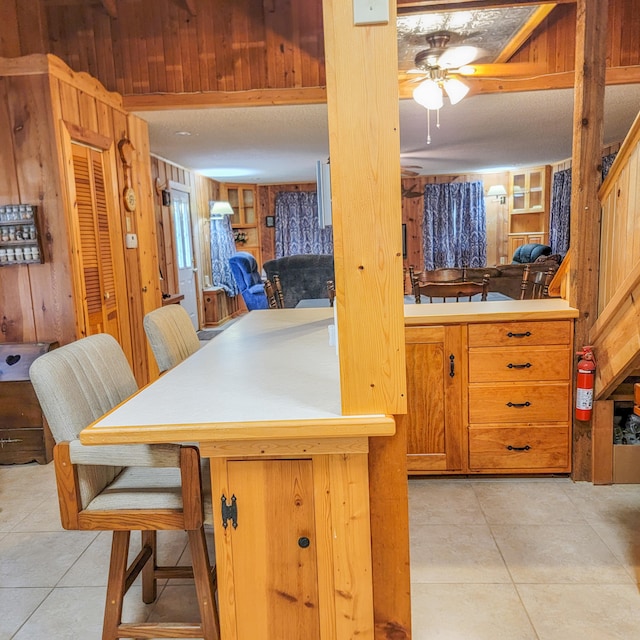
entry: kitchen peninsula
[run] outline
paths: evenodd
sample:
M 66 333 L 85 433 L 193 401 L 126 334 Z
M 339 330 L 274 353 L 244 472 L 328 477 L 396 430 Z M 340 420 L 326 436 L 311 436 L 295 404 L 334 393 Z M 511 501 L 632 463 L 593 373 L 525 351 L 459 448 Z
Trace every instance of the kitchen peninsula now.
M 396 426 L 393 416 L 377 415 L 343 416 L 340 408 L 339 369 L 335 348 L 329 345 L 328 325 L 334 320 L 332 309 L 313 308 L 252 311 L 206 346 L 81 433 L 84 444 L 148 443 L 198 441 L 202 455 L 211 459 L 215 543 L 222 639 L 249 639 L 254 630 L 277 620 L 282 629 L 289 623 L 303 630 L 298 637 L 373 638 L 373 622 L 368 467 L 369 438 L 394 434 Z M 538 329 L 549 322 L 566 322 L 569 330 L 578 312 L 559 300 L 405 305 L 406 332 L 433 330 L 445 341 L 435 348 L 450 374 L 449 346 L 455 345 L 460 355 L 454 369 L 455 389 L 473 385 L 463 353 L 473 344 L 474 327 L 481 327 L 480 335 L 489 335 L 488 327 L 505 323 L 511 332 L 538 335 Z M 236 507 L 237 529 L 222 519 L 222 505 Z M 466 405 L 461 391 L 460 423 Z M 433 379 L 433 370 L 427 365 L 426 382 Z M 531 327 L 520 331 L 520 323 L 531 322 Z M 408 360 L 409 375 L 417 362 Z M 449 332 L 458 334 L 452 341 L 445 337 Z

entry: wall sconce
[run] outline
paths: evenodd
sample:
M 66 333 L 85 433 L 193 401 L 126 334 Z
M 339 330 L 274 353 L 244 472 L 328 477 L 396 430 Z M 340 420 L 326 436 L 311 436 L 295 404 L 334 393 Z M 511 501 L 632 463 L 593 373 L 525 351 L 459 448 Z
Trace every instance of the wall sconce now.
M 503 185 L 492 185 L 487 192 L 487 197 L 494 197 L 495 201 L 500 203 L 502 205 L 506 204 L 506 200 L 507 192 Z
M 209 201 L 210 213 L 210 220 L 221 220 L 226 215 L 233 215 L 234 212 L 232 207 L 228 201 Z

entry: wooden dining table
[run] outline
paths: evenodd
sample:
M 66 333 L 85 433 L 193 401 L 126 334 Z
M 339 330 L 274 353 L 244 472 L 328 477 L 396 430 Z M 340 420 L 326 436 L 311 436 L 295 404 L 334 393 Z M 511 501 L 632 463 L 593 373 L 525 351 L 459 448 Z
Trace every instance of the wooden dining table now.
M 368 438 L 394 434 L 395 422 L 391 415 L 344 416 L 341 412 L 338 359 L 335 346 L 330 346 L 328 327 L 333 321 L 333 309 L 312 308 L 252 311 L 205 346 L 80 433 L 80 440 L 89 445 L 140 443 L 197 442 L 202 456 L 210 459 L 213 516 L 222 640 L 279 640 L 290 637 L 345 638 L 373 638 L 372 571 L 368 482 Z

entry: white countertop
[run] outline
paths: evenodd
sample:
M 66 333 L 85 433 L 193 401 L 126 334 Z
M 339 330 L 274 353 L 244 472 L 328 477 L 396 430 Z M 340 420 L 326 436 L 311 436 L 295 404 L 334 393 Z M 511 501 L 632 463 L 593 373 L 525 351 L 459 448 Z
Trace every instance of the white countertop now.
M 81 440 L 88 444 L 126 442 L 158 442 L 180 440 L 210 440 L 255 438 L 257 434 L 264 438 L 379 435 L 392 434 L 395 429 L 393 418 L 384 416 L 342 416 L 339 382 L 339 365 L 335 347 L 329 345 L 328 325 L 333 322 L 333 309 L 309 309 L 251 311 L 194 354 L 81 433 Z

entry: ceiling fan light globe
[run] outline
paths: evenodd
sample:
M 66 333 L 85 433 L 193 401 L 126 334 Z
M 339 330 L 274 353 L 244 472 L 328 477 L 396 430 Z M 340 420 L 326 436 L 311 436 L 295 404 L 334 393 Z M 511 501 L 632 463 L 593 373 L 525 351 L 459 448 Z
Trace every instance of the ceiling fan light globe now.
M 440 109 L 443 105 L 443 96 L 442 91 L 436 82 L 428 79 L 423 82 L 414 89 L 413 94 L 414 100 L 427 109 L 432 110 Z
M 469 87 L 460 80 L 453 78 L 448 78 L 443 83 L 444 87 L 452 105 L 458 104 L 466 95 L 469 91 Z
M 450 69 L 457 68 L 470 63 L 477 57 L 479 52 L 477 48 L 472 46 L 460 46 L 446 49 L 444 53 L 439 57 L 438 64 L 439 66 Z

